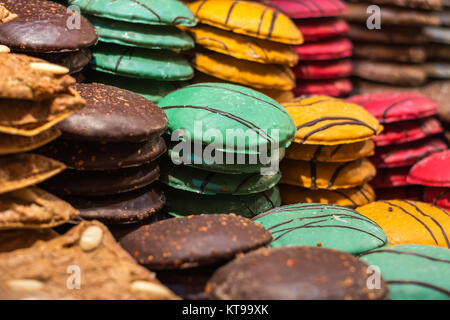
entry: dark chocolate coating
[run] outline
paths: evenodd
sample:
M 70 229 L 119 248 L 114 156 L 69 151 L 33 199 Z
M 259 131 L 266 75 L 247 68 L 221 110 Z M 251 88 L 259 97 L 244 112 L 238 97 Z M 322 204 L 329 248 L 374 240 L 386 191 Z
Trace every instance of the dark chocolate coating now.
M 0 24 L 0 43 L 9 47 L 14 51 L 21 52 L 31 52 L 40 53 L 76 51 L 89 46 L 96 44 L 98 37 L 96 30 L 93 26 L 85 17 L 81 17 L 80 29 L 75 28 L 71 29 L 68 28 L 68 22 L 71 17 L 71 12 L 67 13 L 67 8 L 59 4 L 53 2 L 41 0 L 1 0 L 2 4 L 12 13 L 18 15 L 18 17 L 6 23 Z
M 111 195 L 128 192 L 134 190 L 145 187 L 159 178 L 159 167 L 155 162 L 147 165 L 136 167 L 107 171 L 85 171 L 67 170 L 51 179 L 44 182 L 41 186 L 55 194 L 68 195 L 92 196 L 103 195 Z
M 350 254 L 331 249 L 301 246 L 302 247 L 292 246 L 294 247 L 264 248 L 238 258 L 218 269 L 209 281 L 205 289 L 211 299 L 256 300 L 314 300 L 347 299 L 366 299 L 375 300 L 387 298 L 389 292 L 387 283 L 381 278 L 380 289 L 368 289 L 367 281 L 372 272 L 367 273 L 367 265 Z
M 87 49 L 83 49 L 78 51 L 73 52 L 55 53 L 47 53 L 33 54 L 31 55 L 52 63 L 64 66 L 70 70 L 70 74 L 73 74 L 79 72 L 84 69 L 85 66 L 89 63 L 92 58 L 91 52 Z
M 246 218 L 233 215 L 215 214 L 213 215 L 202 215 L 170 219 L 141 227 L 121 238 L 120 243 L 138 262 L 153 270 L 184 269 L 207 265 L 232 259 L 235 255 L 252 250 L 268 244 L 272 239 L 271 233 L 260 225 Z
M 93 197 L 72 197 L 66 199 L 70 204 L 80 211 L 80 215 L 81 219 L 90 220 L 98 220 L 106 224 L 125 224 L 138 222 L 147 219 L 154 214 L 162 209 L 165 203 L 165 199 L 162 191 L 154 187 L 150 187 L 127 193 L 113 196 Z
M 168 120 L 163 110 L 162 110 L 150 101 L 130 91 L 110 86 L 98 84 L 76 84 L 74 87 L 87 102 L 86 108 L 62 121 L 57 126 L 62 132 L 65 139 L 84 141 L 95 141 L 116 142 L 121 141 L 140 142 L 160 136 L 167 128 L 168 124 Z
M 140 143 L 120 142 L 101 143 L 97 142 L 82 142 L 70 141 L 59 139 L 35 152 L 46 155 L 49 157 L 62 162 L 69 168 L 79 170 L 111 170 L 139 166 L 153 161 L 166 152 L 166 146 L 163 138 L 159 137 L 154 140 L 145 141 Z

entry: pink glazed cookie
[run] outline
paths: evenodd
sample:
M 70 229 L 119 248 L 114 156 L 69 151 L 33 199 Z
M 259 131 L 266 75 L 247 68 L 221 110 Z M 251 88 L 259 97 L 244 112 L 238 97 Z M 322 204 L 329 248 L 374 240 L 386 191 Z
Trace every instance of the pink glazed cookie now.
M 342 1 L 338 0 L 260 0 L 260 2 L 277 9 L 283 12 L 290 17 L 296 19 L 314 18 L 323 17 L 328 17 L 337 16 L 345 13 L 346 9 L 346 5 Z
M 351 41 L 345 38 L 337 38 L 329 40 L 325 40 L 318 42 L 305 43 L 304 45 L 294 46 L 295 53 L 297 53 L 299 57 L 299 61 L 318 61 L 339 59 L 351 57 L 353 48 Z
M 305 41 L 307 42 L 316 41 L 339 36 L 342 36 L 348 33 L 349 29 L 349 25 L 344 20 L 335 18 L 329 18 L 319 19 L 315 18 L 317 19 L 298 20 L 295 22 L 297 26 L 302 34 Z
M 409 173 L 407 181 L 412 184 L 419 184 L 428 186 L 443 187 L 450 187 L 450 149 L 442 152 L 433 154 L 422 160 L 412 167 Z
M 308 80 L 321 79 L 330 79 L 334 78 L 347 77 L 351 75 L 352 71 L 352 64 L 350 60 L 344 59 L 346 60 L 329 61 L 311 62 L 301 63 L 295 66 L 293 69 L 297 79 L 304 79 Z
M 339 79 L 335 80 L 323 80 L 319 81 L 309 80 L 310 81 L 301 80 L 297 82 L 297 86 L 293 90 L 295 96 L 308 95 L 324 95 L 336 97 L 344 96 L 348 94 L 353 89 L 352 82 L 348 79 Z

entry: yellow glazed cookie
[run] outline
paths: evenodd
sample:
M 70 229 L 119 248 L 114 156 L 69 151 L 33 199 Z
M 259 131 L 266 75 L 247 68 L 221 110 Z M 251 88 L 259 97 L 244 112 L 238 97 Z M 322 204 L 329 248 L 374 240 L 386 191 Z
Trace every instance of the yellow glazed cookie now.
M 302 203 L 317 203 L 337 205 L 353 208 L 367 204 L 375 200 L 375 192 L 369 184 L 365 184 L 361 186 L 353 188 L 332 190 L 312 190 L 300 187 L 283 184 L 278 185 L 280 191 L 283 205 Z
M 285 157 L 290 159 L 307 161 L 330 162 L 344 162 L 353 161 L 365 157 L 369 157 L 375 154 L 375 143 L 370 138 L 369 140 L 353 143 L 330 146 L 320 145 L 307 145 L 305 144 L 293 143 L 287 148 Z
M 211 52 L 212 53 L 198 53 L 191 62 L 196 69 L 202 72 L 215 77 L 229 81 L 257 88 L 284 90 L 292 90 L 295 86 L 295 76 L 291 69 L 284 66 L 271 64 L 265 65 L 255 62 L 237 59 L 223 54 Z
M 438 207 L 423 202 L 403 200 L 391 200 L 389 201 L 378 201 L 358 208 L 357 211 L 376 222 L 384 231 L 388 238 L 390 245 L 413 244 L 431 245 L 450 248 L 449 238 L 450 234 L 450 213 Z
M 288 159 L 284 159 L 279 166 L 282 174 L 281 183 L 299 186 L 313 190 L 322 189 L 332 190 L 339 189 L 350 188 L 362 185 L 375 177 L 376 173 L 376 169 L 369 160 L 363 158 L 352 162 L 336 163 L 308 162 Z
M 338 99 L 320 95 L 316 96 L 306 96 L 300 97 L 282 104 L 294 120 L 297 127 L 297 134 L 293 141 L 302 144 L 331 145 L 352 143 L 366 140 L 381 132 L 383 128 L 374 117 L 361 106 Z
M 267 41 L 233 33 L 205 25 L 200 25 L 194 28 L 185 28 L 193 37 L 197 44 L 210 50 L 232 56 L 238 59 L 242 59 L 267 64 L 278 64 L 292 66 L 296 65 L 298 61 L 298 57 L 294 50 L 288 45 Z
M 298 45 L 303 43 L 303 38 L 300 32 L 291 19 L 282 13 L 261 3 L 235 0 L 223 0 L 219 1 L 213 0 L 199 0 L 191 3 L 186 3 L 200 23 L 207 24 L 222 29 L 227 30 L 257 38 L 294 45 Z

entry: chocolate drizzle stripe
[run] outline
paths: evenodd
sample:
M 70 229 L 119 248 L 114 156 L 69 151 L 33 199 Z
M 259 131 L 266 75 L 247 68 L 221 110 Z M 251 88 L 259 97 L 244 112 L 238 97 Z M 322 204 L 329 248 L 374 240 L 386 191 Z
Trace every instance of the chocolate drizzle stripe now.
M 326 13 L 323 10 L 323 9 L 318 3 L 317 4 L 315 0 L 305 0 L 308 1 L 314 5 L 319 11 L 323 16 Z
M 256 215 L 256 214 L 248 204 L 243 200 L 242 199 L 239 195 L 235 196 L 238 197 L 239 201 L 247 208 L 252 215 L 252 216 Z
M 314 224 L 316 224 L 322 222 L 327 221 L 327 219 L 323 219 L 325 220 L 313 221 L 308 223 L 304 225 L 297 227 L 293 227 L 287 228 L 273 232 L 271 233 L 273 234 L 284 231 L 284 232 L 275 238 L 274 239 L 273 241 L 277 241 L 278 240 L 287 234 L 294 231 L 302 228 L 306 228 Z
M 409 284 L 421 286 L 425 287 L 438 291 L 447 295 L 450 296 L 450 291 L 440 287 L 427 283 L 418 281 L 410 280 L 391 280 L 386 282 L 390 285 L 395 284 Z
M 310 188 L 313 190 L 317 190 L 317 168 L 315 163 L 314 162 L 310 162 L 310 168 L 311 184 Z
M 364 123 L 361 123 L 353 121 L 345 121 L 341 122 L 337 122 L 328 124 L 313 130 L 308 133 L 302 138 L 300 142 L 297 143 L 302 144 L 309 138 L 313 135 L 319 132 L 324 131 L 328 129 L 336 126 L 349 125 L 365 126 L 371 129 L 371 130 L 375 130 L 374 129 Z
M 157 17 L 159 23 L 162 23 L 162 20 L 160 16 L 152 9 L 148 6 L 144 4 L 138 0 L 130 0 L 141 6 L 150 12 Z
M 226 21 L 225 19 L 224 25 L 227 25 L 231 16 L 232 12 L 234 8 L 239 2 L 239 0 L 235 0 L 231 5 L 227 14 Z
M 211 181 L 215 176 L 217 174 L 213 173 L 210 173 L 204 180 L 201 186 L 200 187 L 200 194 L 203 194 L 206 188 L 206 187 Z
M 273 226 L 266 228 L 269 230 L 279 227 L 283 225 L 288 224 L 295 221 L 300 221 L 310 219 L 314 219 L 333 218 L 331 219 L 326 219 L 321 221 L 332 221 L 334 217 L 340 217 L 344 218 L 360 220 L 374 225 L 378 227 L 378 225 L 369 219 L 365 217 L 358 217 L 347 214 L 340 214 L 336 213 L 338 214 L 331 214 L 312 216 L 302 217 L 298 218 L 294 218 L 284 221 Z M 280 230 L 274 231 L 274 233 L 286 230 L 287 229 L 284 229 Z
M 198 42 L 202 40 L 205 40 L 218 43 L 222 46 L 229 52 L 229 49 L 227 45 L 223 42 L 219 40 L 213 39 L 209 37 L 199 37 L 201 38 L 197 38 L 197 40 Z
M 361 186 L 359 190 L 359 191 L 364 198 L 369 202 L 370 202 L 370 198 L 367 196 L 365 192 L 367 190 L 364 190 L 364 186 Z
M 408 204 L 413 207 L 421 214 L 426 217 L 430 218 L 438 227 L 441 231 L 446 242 L 448 248 L 450 248 L 450 243 L 447 235 L 444 229 L 440 223 L 433 217 L 429 215 L 424 212 L 417 206 L 415 204 L 408 200 L 400 200 Z
M 135 50 L 133 48 L 129 48 L 125 50 L 121 53 L 121 54 L 119 58 L 116 63 L 114 71 L 116 74 L 118 71 L 118 69 L 121 63 L 121 62 L 125 56 L 125 55 L 130 54 L 130 58 Z
M 399 209 L 408 215 L 412 217 L 418 222 L 426 229 L 433 239 L 436 244 L 438 245 L 438 242 L 435 236 L 432 231 L 427 225 L 426 223 L 425 223 L 417 217 L 400 206 L 385 200 L 381 200 L 379 201 L 387 204 L 393 207 L 395 207 Z
M 450 260 L 441 259 L 432 257 L 425 255 L 412 252 L 405 251 L 401 251 L 384 249 L 379 249 L 381 250 L 376 250 L 363 253 L 359 255 L 359 257 L 372 254 L 381 253 L 390 253 L 402 255 L 409 255 L 422 258 L 433 261 L 445 263 L 450 263 Z
M 268 202 L 270 202 L 270 203 L 273 208 L 276 208 L 275 204 L 273 202 L 270 198 L 266 193 L 266 191 L 262 192 L 262 193 L 264 197 L 265 197 Z
M 272 138 L 261 129 L 251 122 L 248 121 L 240 117 L 224 111 L 207 107 L 195 106 L 184 105 L 182 106 L 170 106 L 162 107 L 163 110 L 173 109 L 180 108 L 188 108 L 205 110 L 214 113 L 218 114 L 233 120 L 245 126 L 254 131 L 263 138 L 268 141 L 273 141 Z
M 265 7 L 261 14 L 258 27 L 257 31 L 257 35 L 261 34 L 260 33 L 261 28 L 264 17 L 268 9 L 268 7 Z
M 316 149 L 314 153 L 313 157 L 311 161 L 316 161 L 318 158 L 321 152 L 323 147 L 322 145 L 318 145 L 317 147 L 316 145 Z
M 301 104 L 301 102 L 299 103 L 288 103 L 284 104 L 285 109 L 286 108 L 291 107 L 305 107 L 314 105 L 320 103 L 328 101 L 333 101 L 333 99 L 322 99 L 324 100 L 319 100 L 311 103 L 309 104 Z
M 324 121 L 344 120 L 348 120 L 354 122 L 355 124 L 359 124 L 367 127 L 373 131 L 376 134 L 377 130 L 371 127 L 366 123 L 362 121 L 355 118 L 349 117 L 323 117 L 305 123 L 301 125 L 297 126 L 297 130 L 299 130 L 306 127 L 310 127 Z
M 234 192 L 236 193 L 240 191 L 242 187 L 252 179 L 255 177 L 259 176 L 259 173 L 256 173 L 252 174 L 247 177 L 241 181 L 241 182 L 236 188 Z
M 434 200 L 433 204 L 435 205 L 445 196 L 450 193 L 450 188 L 448 189 L 443 191 L 439 193 L 437 197 Z
M 195 13 L 195 16 L 198 16 L 198 12 L 199 13 L 201 9 L 207 1 L 208 0 L 203 0 L 199 6 L 198 7 Z
M 273 32 L 277 18 L 278 18 L 279 12 L 277 11 L 272 10 L 273 14 L 272 13 L 272 18 L 269 30 L 268 31 L 268 35 L 267 33 L 266 39 L 269 39 L 271 36 Z
M 342 192 L 339 190 L 335 190 L 333 191 L 346 199 L 350 201 L 355 208 L 358 207 L 358 203 L 355 202 L 351 197 L 346 194 L 344 193 L 346 192 Z
M 397 101 L 393 103 L 384 110 L 381 117 L 380 122 L 381 123 L 385 123 L 385 119 L 387 115 L 387 114 L 391 109 L 400 104 L 406 101 L 417 99 L 421 98 L 419 97 L 407 97 L 409 98 L 402 99 Z
M 347 166 L 352 164 L 356 162 L 348 162 L 342 164 L 337 167 L 332 176 L 327 187 L 328 190 L 332 188 L 335 182 L 339 176 L 339 175 L 343 169 Z M 359 160 L 357 161 L 361 162 L 361 160 Z
M 333 151 L 331 152 L 330 157 L 331 158 L 333 158 L 336 153 L 343 147 L 342 143 L 341 145 L 337 145 Z

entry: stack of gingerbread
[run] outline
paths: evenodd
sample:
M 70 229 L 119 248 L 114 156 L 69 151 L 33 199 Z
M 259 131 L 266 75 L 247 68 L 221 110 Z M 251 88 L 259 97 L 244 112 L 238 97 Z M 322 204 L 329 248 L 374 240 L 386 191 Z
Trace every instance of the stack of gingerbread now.
M 78 216 L 78 212 L 67 203 L 35 186 L 35 185 L 62 172 L 65 168 L 63 163 L 34 153 L 34 149 L 46 144 L 58 137 L 61 133 L 53 126 L 85 106 L 85 101 L 75 92 L 69 88 L 76 80 L 67 75 L 69 69 L 39 59 L 19 54 L 8 53 L 8 48 L 0 45 L 0 230 L 16 229 L 2 234 L 12 239 L 11 246 L 27 246 L 38 240 L 52 238 L 55 233 L 50 228 L 64 223 Z M 0 251 L 7 251 L 11 248 L 2 239 Z M 36 231 L 27 231 L 21 229 L 36 229 Z
M 392 93 L 376 93 L 354 96 L 347 100 L 361 105 L 384 125 L 384 133 L 374 138 L 377 147 L 376 154 L 371 160 L 378 169 L 378 176 L 373 180 L 372 185 L 376 188 L 377 198 L 382 199 L 396 199 L 396 198 L 417 200 L 421 199 L 422 190 L 407 180 L 408 173 L 413 165 L 428 155 L 448 149 L 446 142 L 438 135 L 442 133 L 443 129 L 439 121 L 435 116 L 437 112 L 437 104 L 420 93 Z
M 192 65 L 199 71 L 194 82 L 229 82 L 243 84 L 257 89 L 279 101 L 290 99 L 294 96 L 291 91 L 295 86 L 295 76 L 291 68 L 297 64 L 298 58 L 291 45 L 298 45 L 303 43 L 303 39 L 297 27 L 285 14 L 256 1 L 208 0 L 206 1 L 185 1 L 200 23 L 197 27 L 188 29 L 198 47 L 191 60 Z
M 303 35 L 305 43 L 294 48 L 299 57 L 299 64 L 293 68 L 297 81 L 294 93 L 297 97 L 304 94 L 322 94 L 330 96 L 346 96 L 352 89 L 352 84 L 349 78 L 352 73 L 352 65 L 349 59 L 352 55 L 352 43 L 346 37 L 349 28 L 346 22 L 338 17 L 345 12 L 347 6 L 340 0 L 317 0 L 313 1 L 305 0 L 296 1 L 274 0 L 260 0 L 285 13 L 294 20 L 298 29 Z
M 446 1 L 436 0 L 415 0 L 409 1 L 387 0 L 379 1 L 353 0 L 348 5 L 348 10 L 345 17 L 350 23 L 350 30 L 349 35 L 355 45 L 354 54 L 356 58 L 353 74 L 358 78 L 355 83 L 360 93 L 389 90 L 404 91 L 404 87 L 413 89 L 428 90 L 424 86 L 433 80 L 450 79 L 450 66 L 448 62 L 450 58 L 449 13 L 444 6 Z
M 376 119 L 360 106 L 343 100 L 326 96 L 304 96 L 283 104 L 288 113 L 292 116 L 297 127 L 297 133 L 292 144 L 286 151 L 286 156 L 280 167 L 282 175 L 280 189 L 283 204 L 306 203 L 319 203 L 340 205 L 354 208 L 374 201 L 375 194 L 368 182 L 376 176 L 376 170 L 372 163 L 366 158 L 374 154 L 374 146 L 373 138 L 381 132 L 383 128 Z
M 114 1 L 106 3 L 102 0 L 67 0 L 72 8 L 79 7 L 89 20 L 96 28 L 99 35 L 99 43 L 93 50 L 93 59 L 90 65 L 94 71 L 87 74 L 87 79 L 91 82 L 97 82 L 119 87 L 135 92 L 154 102 L 159 101 L 163 96 L 179 87 L 182 81 L 192 78 L 193 70 L 186 59 L 181 56 L 178 52 L 194 48 L 194 42 L 186 33 L 178 29 L 177 26 L 191 27 L 196 25 L 195 18 L 188 8 L 178 1 L 174 0 L 157 1 L 147 0 L 134 1 L 130 0 Z

